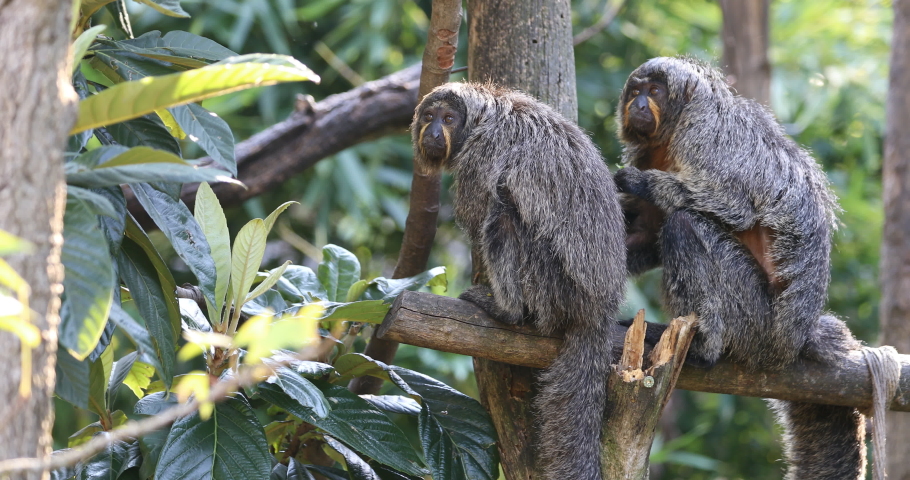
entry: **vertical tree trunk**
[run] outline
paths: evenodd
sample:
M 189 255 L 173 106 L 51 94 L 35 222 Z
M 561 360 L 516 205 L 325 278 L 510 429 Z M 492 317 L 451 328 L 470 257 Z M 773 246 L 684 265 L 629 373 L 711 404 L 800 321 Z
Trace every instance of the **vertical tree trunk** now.
M 0 83 L 4 91 L 0 98 L 0 228 L 30 241 L 37 247 L 31 254 L 10 256 L 7 260 L 31 286 L 30 308 L 35 312 L 33 323 L 42 331 L 42 343 L 32 354 L 32 389 L 29 398 L 20 397 L 18 391 L 20 375 L 20 347 L 17 337 L 0 329 L 0 363 L 4 369 L 0 391 L 0 459 L 19 457 L 42 457 L 50 454 L 53 417 L 51 398 L 54 389 L 59 299 L 63 271 L 59 256 L 62 243 L 62 221 L 66 189 L 63 176 L 63 147 L 74 118 L 75 94 L 70 86 L 69 33 L 70 3 L 57 0 L 0 0 Z M 42 478 L 38 473 L 24 474 L 12 478 Z
M 769 41 L 769 0 L 719 0 L 723 15 L 723 26 L 722 30 L 723 50 L 722 66 L 730 82 L 740 95 L 751 98 L 765 105 L 769 105 L 770 97 L 770 65 L 767 54 Z
M 570 4 L 568 0 L 470 0 L 468 7 L 469 38 L 468 51 L 468 70 L 470 80 L 480 82 L 491 81 L 500 85 L 525 91 L 554 107 L 567 118 L 577 121 L 577 102 Z M 541 478 L 535 470 L 531 400 L 535 392 L 534 383 L 537 370 L 475 358 L 474 363 L 481 400 L 490 412 L 500 440 L 499 447 L 503 470 L 508 480 Z M 476 282 L 482 275 L 475 275 Z
M 893 345 L 898 351 L 905 352 L 910 351 L 910 242 L 910 191 L 907 187 L 910 183 L 910 138 L 905 131 L 910 122 L 910 29 L 910 0 L 895 0 L 893 34 L 887 107 L 887 121 L 884 150 L 883 189 L 885 215 L 883 241 L 881 252 L 880 276 L 882 284 L 882 297 L 880 307 L 880 320 L 883 344 Z M 900 480 L 910 480 L 910 463 L 907 458 L 910 451 L 910 415 L 889 411 L 886 421 L 888 438 L 887 446 L 889 478 Z

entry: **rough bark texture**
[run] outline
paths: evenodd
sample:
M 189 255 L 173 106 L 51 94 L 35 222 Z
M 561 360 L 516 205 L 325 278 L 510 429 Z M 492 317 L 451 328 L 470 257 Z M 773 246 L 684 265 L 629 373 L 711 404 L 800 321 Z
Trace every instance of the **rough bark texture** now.
M 0 363 L 4 369 L 0 392 L 0 460 L 17 457 L 43 457 L 49 454 L 52 446 L 51 431 L 53 416 L 51 398 L 54 389 L 59 297 L 63 272 L 60 257 L 65 189 L 62 166 L 63 150 L 67 133 L 73 122 L 75 94 L 69 84 L 70 62 L 68 55 L 70 3 L 50 0 L 8 0 L 0 2 L 0 82 L 5 92 L 0 98 L 0 228 L 30 241 L 37 247 L 32 254 L 11 256 L 6 260 L 31 286 L 30 308 L 35 312 L 33 323 L 42 331 L 42 343 L 32 354 L 32 388 L 30 398 L 21 398 L 18 392 L 20 376 L 20 347 L 18 339 L 9 332 L 0 331 Z M 12 478 L 43 478 L 40 473 L 21 473 Z
M 544 335 L 527 326 L 515 327 L 502 324 L 488 317 L 483 310 L 469 302 L 427 293 L 404 292 L 394 303 L 379 330 L 379 335 L 400 342 L 433 349 L 488 359 L 493 363 L 506 362 L 523 367 L 546 368 L 555 357 L 562 342 L 560 335 Z M 784 371 L 750 371 L 743 366 L 723 359 L 709 370 L 685 365 L 675 386 L 680 389 L 785 400 L 866 408 L 871 406 L 872 385 L 867 364 L 862 352 L 857 350 L 839 360 L 837 365 L 830 366 L 801 360 Z M 902 374 L 898 391 L 890 405 L 891 411 L 910 412 L 910 355 L 899 355 Z M 616 324 L 612 333 L 615 359 L 621 357 L 626 328 Z M 515 391 L 522 392 L 524 388 L 519 385 Z M 649 354 L 650 348 L 646 345 L 645 353 Z
M 884 149 L 883 188 L 885 216 L 880 271 L 882 286 L 882 297 L 880 305 L 882 344 L 893 345 L 898 351 L 905 352 L 910 351 L 910 257 L 910 192 L 907 188 L 910 183 L 910 138 L 905 130 L 910 123 L 910 29 L 910 0 L 895 0 L 894 5 L 894 18 L 887 112 L 887 123 Z M 891 413 L 886 420 L 888 433 L 887 450 L 889 479 L 910 480 L 910 463 L 907 458 L 910 451 L 910 415 Z
M 404 278 L 416 275 L 425 270 L 434 241 L 436 232 L 441 182 L 439 173 L 429 173 L 421 171 L 415 166 L 412 181 L 409 210 L 398 261 L 392 278 Z M 433 0 L 430 27 L 423 57 L 418 102 L 434 88 L 448 81 L 457 49 L 458 33 L 462 17 L 461 0 Z M 377 338 L 374 334 L 363 354 L 387 364 L 393 361 L 398 348 L 397 342 Z M 377 394 L 383 381 L 377 377 L 365 376 L 353 379 L 348 389 L 357 394 Z
M 224 207 L 235 206 L 246 200 L 271 190 L 325 158 L 353 145 L 394 132 L 405 134 L 416 107 L 421 66 L 416 65 L 346 92 L 330 96 L 319 102 L 301 101 L 297 110 L 286 120 L 238 144 L 235 150 L 238 167 L 238 179 L 246 185 L 247 189 L 231 184 L 213 184 L 213 189 Z M 130 199 L 129 210 L 144 228 L 157 228 L 135 199 Z M 181 197 L 189 208 L 193 209 L 198 184 L 186 184 Z
M 753 99 L 765 105 L 769 105 L 770 97 L 770 64 L 768 59 L 769 27 L 768 21 L 770 0 L 719 0 L 723 14 L 723 27 L 722 32 L 723 48 L 722 67 L 728 76 L 728 80 L 739 94 Z
M 479 82 L 491 81 L 502 86 L 522 90 L 550 105 L 569 119 L 577 121 L 577 100 L 570 4 L 568 0 L 470 0 L 468 4 L 469 41 L 468 46 L 468 64 L 469 80 Z M 536 370 L 475 357 L 474 364 L 481 401 L 491 414 L 500 440 L 499 447 L 503 472 L 508 480 L 540 478 L 534 470 L 533 419 L 530 409 Z M 477 274 L 475 268 L 475 279 L 483 276 Z
M 602 466 L 605 479 L 647 479 L 649 471 L 649 454 L 658 422 L 674 388 L 690 344 L 695 333 L 695 316 L 674 318 L 650 354 L 647 366 L 644 361 L 645 323 L 642 309 L 626 334 L 623 354 L 619 365 L 614 365 L 609 378 L 608 393 L 610 400 L 605 417 L 610 419 L 603 426 L 604 453 Z

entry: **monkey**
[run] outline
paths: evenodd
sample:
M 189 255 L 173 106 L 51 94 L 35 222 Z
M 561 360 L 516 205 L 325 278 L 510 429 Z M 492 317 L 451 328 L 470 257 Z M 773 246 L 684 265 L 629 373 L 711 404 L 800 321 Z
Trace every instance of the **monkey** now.
M 574 479 L 601 480 L 600 439 L 612 350 L 610 331 L 624 297 L 626 275 L 623 218 L 610 171 L 589 136 L 550 107 L 523 93 L 488 84 L 450 83 L 436 88 L 419 103 L 411 128 L 416 168 L 429 172 L 452 171 L 454 217 L 478 252 L 489 279 L 489 287 L 476 284 L 459 297 L 478 305 L 494 319 L 507 324 L 532 324 L 545 334 L 564 330 L 565 340 L 555 361 L 537 377 L 541 392 L 533 399 L 538 418 L 537 460 L 545 478 L 553 480 Z
M 695 312 L 700 322 L 686 361 L 709 368 L 723 355 L 754 369 L 782 370 L 800 358 L 829 363 L 860 346 L 841 320 L 823 313 L 830 278 L 829 255 L 839 207 L 824 172 L 810 154 L 789 138 L 768 110 L 751 100 L 733 94 L 720 71 L 692 58 L 653 58 L 633 71 L 623 89 L 617 114 L 618 136 L 623 145 L 623 167 L 613 178 L 624 199 L 629 273 L 633 276 L 661 264 L 663 303 L 671 317 Z M 784 451 L 788 464 L 785 479 L 865 479 L 864 416 L 854 408 L 768 400 L 784 428 Z

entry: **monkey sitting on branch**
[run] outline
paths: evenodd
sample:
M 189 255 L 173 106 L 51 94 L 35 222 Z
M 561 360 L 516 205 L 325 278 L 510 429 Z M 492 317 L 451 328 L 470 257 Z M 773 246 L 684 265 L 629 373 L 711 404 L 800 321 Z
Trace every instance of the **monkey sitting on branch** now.
M 822 315 L 830 278 L 829 265 L 830 242 L 838 205 L 823 171 L 809 153 L 787 137 L 770 112 L 756 102 L 733 94 L 719 71 L 689 58 L 654 58 L 633 71 L 624 87 L 617 117 L 625 167 L 616 173 L 615 183 L 624 195 L 623 203 L 628 224 L 628 269 L 634 275 L 663 264 L 663 301 L 670 317 L 696 312 L 699 320 L 698 332 L 690 348 L 687 362 L 711 367 L 722 354 L 756 369 L 784 369 L 800 357 L 828 363 L 860 346 L 840 319 Z M 864 417 L 855 408 L 771 400 L 771 404 L 784 428 L 785 454 L 789 464 L 786 479 L 863 479 L 865 474 Z
M 540 428 L 537 452 L 546 479 L 601 480 L 601 428 L 611 356 L 610 330 L 624 296 L 626 274 L 623 219 L 612 177 L 600 154 L 588 136 L 553 109 L 520 92 L 480 84 L 452 83 L 435 88 L 417 107 L 412 127 L 416 167 L 429 171 L 450 170 L 454 175 L 454 208 L 456 220 L 479 252 L 491 286 L 473 286 L 460 297 L 477 304 L 497 320 L 511 325 L 530 321 L 543 332 L 565 330 L 565 342 L 556 360 L 540 375 L 541 391 L 534 402 Z

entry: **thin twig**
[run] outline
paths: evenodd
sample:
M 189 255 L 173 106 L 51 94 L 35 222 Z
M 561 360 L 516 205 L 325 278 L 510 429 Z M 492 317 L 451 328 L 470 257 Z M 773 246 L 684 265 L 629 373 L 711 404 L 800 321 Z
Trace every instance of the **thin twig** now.
M 573 45 L 576 46 L 590 39 L 603 30 L 611 23 L 625 2 L 625 0 L 607 0 L 602 17 L 594 24 L 585 29 L 581 32 L 573 37 Z

